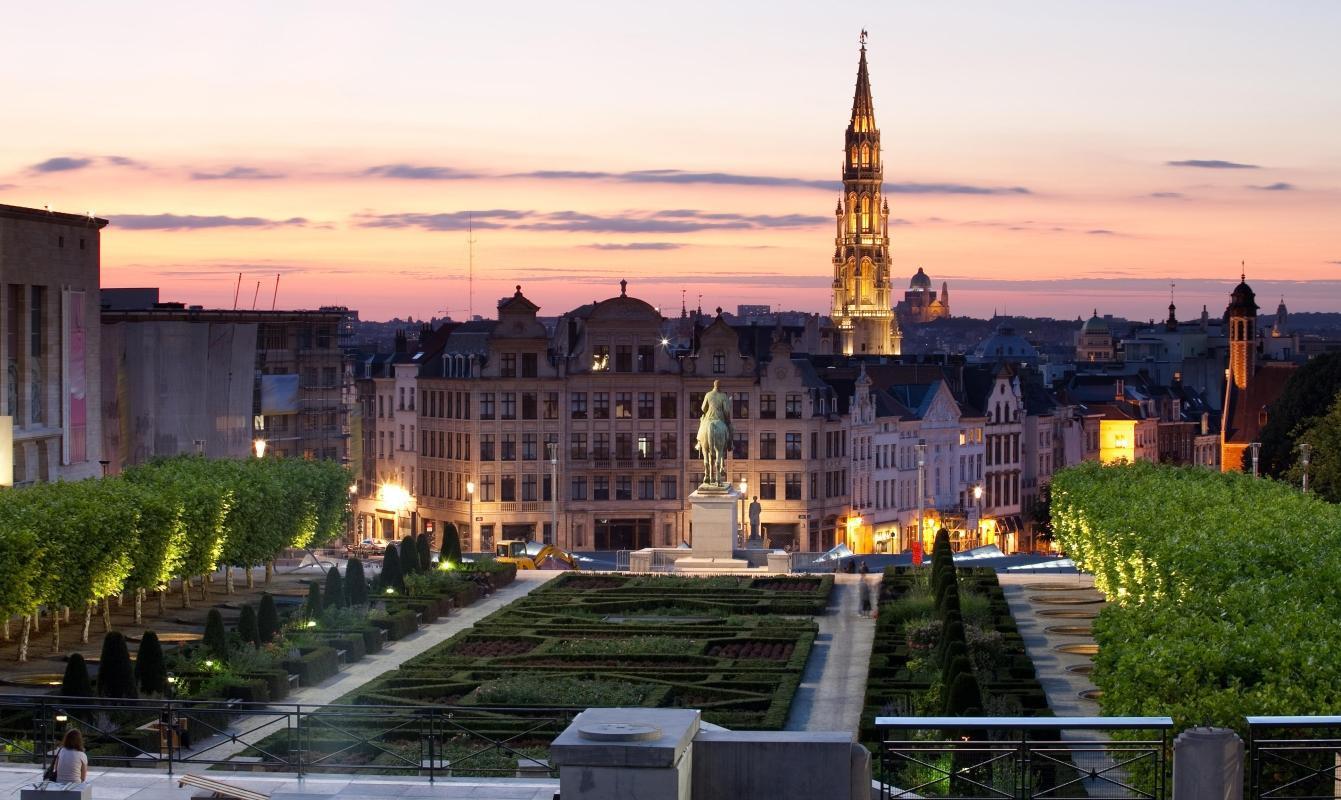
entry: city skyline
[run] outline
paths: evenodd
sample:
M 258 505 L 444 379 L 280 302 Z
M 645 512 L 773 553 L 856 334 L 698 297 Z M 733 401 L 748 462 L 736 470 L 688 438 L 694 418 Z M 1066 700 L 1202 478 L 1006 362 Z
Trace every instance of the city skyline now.
M 475 11 L 405 3 L 369 16 L 350 6 L 246 7 L 229 17 L 144 3 L 113 17 L 82 16 L 57 45 L 34 38 L 8 49 L 11 103 L 0 114 L 9 134 L 0 145 L 0 202 L 104 215 L 103 285 L 160 285 L 165 298 L 228 308 L 242 271 L 242 308 L 258 280 L 263 301 L 280 273 L 279 306 L 349 305 L 368 317 L 466 315 L 467 224 L 476 238 L 473 312 L 488 315 L 517 282 L 549 315 L 617 292 L 618 281 L 673 316 L 683 291 L 691 309 L 749 302 L 828 313 L 832 228 L 861 27 L 871 31 L 868 56 L 891 210 L 891 279 L 896 295 L 919 266 L 954 289 L 956 314 L 1088 315 L 1092 309 L 1139 319 L 1162 316 L 1172 281 L 1181 316 L 1221 312 L 1241 262 L 1264 302 L 1283 294 L 1292 311 L 1331 310 L 1341 299 L 1341 249 L 1334 232 L 1341 173 L 1334 145 L 1341 108 L 1317 78 L 1341 67 L 1327 40 L 1341 9 L 1321 2 L 1293 4 L 1288 18 L 1270 4 L 1031 5 L 1022 10 L 983 3 L 956 8 L 787 7 L 646 9 L 614 16 L 589 5 L 562 17 L 542 6 L 501 21 Z M 16 28 L 48 29 L 62 19 L 54 9 L 15 9 Z

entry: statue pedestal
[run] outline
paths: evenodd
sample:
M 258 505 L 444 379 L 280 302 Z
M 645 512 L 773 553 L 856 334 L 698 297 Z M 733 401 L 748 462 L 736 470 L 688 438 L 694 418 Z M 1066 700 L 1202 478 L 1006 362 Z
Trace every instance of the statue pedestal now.
M 701 487 L 690 494 L 692 529 L 692 557 L 679 559 L 675 564 L 675 571 L 731 571 L 748 569 L 748 561 L 733 557 L 739 527 L 738 509 L 742 496 L 734 487 L 721 492 L 704 491 Z

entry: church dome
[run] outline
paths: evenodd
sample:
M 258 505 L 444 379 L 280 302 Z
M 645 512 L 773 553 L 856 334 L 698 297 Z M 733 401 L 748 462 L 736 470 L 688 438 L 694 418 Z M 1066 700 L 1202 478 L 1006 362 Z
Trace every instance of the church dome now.
M 1255 294 L 1244 279 L 1240 281 L 1231 294 L 1231 299 L 1228 309 L 1229 313 L 1238 312 L 1250 316 L 1254 316 L 1259 308 L 1255 301 Z
M 928 291 L 931 289 L 931 278 L 924 272 L 923 268 L 919 267 L 916 274 L 911 279 L 909 285 L 909 289 L 913 290 Z
M 1093 316 L 1082 325 L 1082 334 L 1109 334 L 1110 330 L 1107 321 L 1098 316 L 1096 308 Z
M 1037 362 L 1039 355 L 1037 349 L 1009 325 L 1000 325 L 993 334 L 979 344 L 973 352 L 972 360 L 984 363 L 999 362 Z

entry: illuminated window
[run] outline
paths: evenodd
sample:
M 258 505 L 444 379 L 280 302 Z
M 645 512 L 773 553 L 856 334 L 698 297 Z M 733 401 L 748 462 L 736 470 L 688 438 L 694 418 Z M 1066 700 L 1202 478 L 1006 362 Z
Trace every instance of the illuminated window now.
M 605 371 L 609 370 L 610 353 L 608 345 L 596 345 L 593 349 L 593 354 L 592 371 Z
M 870 230 L 870 199 L 868 195 L 861 198 L 861 229 L 865 231 Z
M 861 166 L 867 166 L 870 164 L 870 149 L 868 144 L 863 143 L 861 147 Z

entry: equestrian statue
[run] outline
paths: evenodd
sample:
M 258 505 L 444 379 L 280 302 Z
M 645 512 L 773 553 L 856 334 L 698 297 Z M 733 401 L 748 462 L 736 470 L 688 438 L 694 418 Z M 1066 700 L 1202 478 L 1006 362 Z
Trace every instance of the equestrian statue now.
M 731 420 L 731 399 L 729 395 L 719 390 L 719 382 L 714 380 L 713 387 L 704 397 L 701 408 L 701 416 L 697 436 L 697 445 L 703 459 L 704 475 L 700 490 L 715 492 L 725 492 L 729 487 L 726 469 L 726 458 L 733 439 Z

